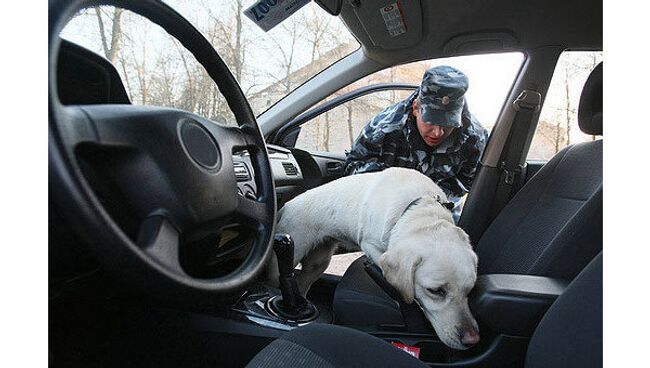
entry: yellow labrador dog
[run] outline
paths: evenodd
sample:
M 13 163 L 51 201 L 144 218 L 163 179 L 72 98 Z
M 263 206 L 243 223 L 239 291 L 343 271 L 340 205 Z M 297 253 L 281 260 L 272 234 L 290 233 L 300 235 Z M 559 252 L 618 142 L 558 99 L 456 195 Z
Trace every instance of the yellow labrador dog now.
M 279 212 L 277 231 L 289 234 L 295 241 L 295 262 L 302 264 L 302 271 L 296 280 L 303 296 L 327 267 L 337 246 L 352 250 L 361 250 L 381 268 L 387 281 L 399 291 L 404 301 L 410 303 L 416 300 L 442 341 L 452 348 L 464 349 L 479 342 L 478 326 L 469 309 L 467 297 L 476 280 L 477 258 L 471 247 L 469 239 L 465 232 L 454 224 L 451 213 L 444 205 L 447 201 L 444 192 L 426 176 L 412 169 L 390 168 L 383 171 L 345 177 L 305 192 L 287 203 Z M 277 280 L 277 266 L 274 259 L 270 265 L 270 280 Z

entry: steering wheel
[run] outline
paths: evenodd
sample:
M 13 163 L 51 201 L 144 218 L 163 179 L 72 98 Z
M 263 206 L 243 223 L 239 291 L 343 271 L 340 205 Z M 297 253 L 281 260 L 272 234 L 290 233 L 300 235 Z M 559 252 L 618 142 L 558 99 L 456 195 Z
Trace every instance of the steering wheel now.
M 49 176 L 50 196 L 62 209 L 92 249 L 101 264 L 123 280 L 155 296 L 181 302 L 215 302 L 215 295 L 226 295 L 240 290 L 255 278 L 269 258 L 274 231 L 276 204 L 274 183 L 264 139 L 250 107 L 238 84 L 216 51 L 197 29 L 173 9 L 158 0 L 121 1 L 117 0 L 49 0 Z M 238 123 L 238 127 L 226 127 L 189 112 L 169 108 L 126 105 L 101 105 L 63 106 L 58 97 L 56 65 L 60 42 L 59 33 L 76 12 L 84 8 L 99 5 L 111 5 L 133 11 L 157 24 L 178 40 L 203 66 L 224 96 Z M 254 235 L 251 248 L 246 258 L 234 271 L 218 277 L 204 278 L 188 274 L 181 265 L 180 253 L 188 238 L 215 231 L 229 224 L 245 224 Z M 109 204 L 100 194 L 79 155 L 88 151 L 103 163 L 99 176 L 107 175 L 117 181 L 121 200 Z M 238 194 L 232 154 L 243 150 L 248 151 L 253 166 L 258 195 L 255 200 Z M 135 214 L 136 236 L 115 216 L 109 214 L 108 208 L 129 209 L 128 213 Z

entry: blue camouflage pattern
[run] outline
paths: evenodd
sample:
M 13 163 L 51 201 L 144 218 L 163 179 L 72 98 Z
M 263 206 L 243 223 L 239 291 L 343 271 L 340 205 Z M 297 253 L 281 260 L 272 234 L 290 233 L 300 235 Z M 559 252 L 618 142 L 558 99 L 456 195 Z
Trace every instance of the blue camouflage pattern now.
M 464 95 L 469 86 L 469 81 L 466 75 L 457 69 L 449 66 L 439 66 L 428 69 L 425 73 L 419 90 L 418 105 L 422 118 L 425 123 L 455 128 L 460 128 L 462 124 L 461 120 L 463 107 L 465 103 Z
M 466 101 L 462 97 L 461 119 L 461 126 L 436 147 L 431 147 L 426 144 L 418 131 L 412 109 L 413 102 L 420 94 L 420 87 L 406 99 L 390 106 L 369 121 L 353 144 L 351 150 L 346 153 L 345 175 L 349 175 L 377 171 L 390 167 L 404 167 L 416 169 L 429 177 L 442 188 L 450 200 L 455 202 L 470 190 L 476 173 L 479 160 L 486 145 L 488 132 L 469 111 Z M 456 97 L 455 102 L 461 99 Z

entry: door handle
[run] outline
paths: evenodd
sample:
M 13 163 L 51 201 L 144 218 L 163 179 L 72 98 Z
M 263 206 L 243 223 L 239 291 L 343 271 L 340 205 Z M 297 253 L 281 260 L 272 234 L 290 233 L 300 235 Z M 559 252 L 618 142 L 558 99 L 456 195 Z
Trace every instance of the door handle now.
M 326 167 L 328 173 L 334 174 L 342 172 L 343 168 L 343 164 L 340 162 L 327 162 Z

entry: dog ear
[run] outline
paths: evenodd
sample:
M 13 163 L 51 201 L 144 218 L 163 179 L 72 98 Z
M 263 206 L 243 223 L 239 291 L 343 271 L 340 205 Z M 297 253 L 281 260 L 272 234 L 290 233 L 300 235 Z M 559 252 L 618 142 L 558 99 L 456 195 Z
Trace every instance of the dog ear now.
M 421 256 L 408 252 L 390 251 L 383 254 L 379 260 L 379 266 L 382 270 L 384 276 L 388 283 L 395 287 L 402 297 L 403 301 L 409 304 L 413 303 L 415 290 L 414 279 L 414 275 L 417 268 L 421 261 Z
M 475 268 L 477 270 L 478 258 L 472 247 L 470 239 L 468 235 L 465 231 L 460 228 L 457 227 L 456 230 L 465 245 L 469 247 Z
M 462 240 L 464 244 L 468 245 L 470 248 L 471 250 L 471 241 L 468 234 L 462 229 L 458 227 L 455 228 L 455 229 Z

